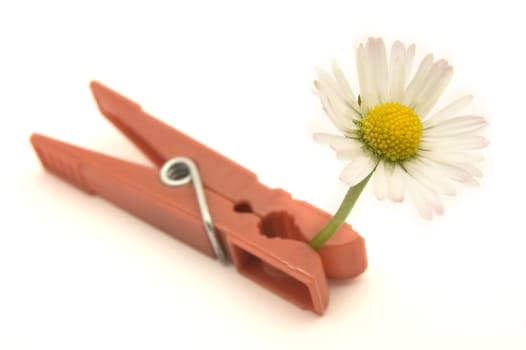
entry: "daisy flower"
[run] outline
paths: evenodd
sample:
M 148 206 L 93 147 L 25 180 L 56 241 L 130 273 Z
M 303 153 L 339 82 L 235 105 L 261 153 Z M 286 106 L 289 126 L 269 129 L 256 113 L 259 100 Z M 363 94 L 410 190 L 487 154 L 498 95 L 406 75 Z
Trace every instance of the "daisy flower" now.
M 472 96 L 465 96 L 455 100 L 436 112 L 430 113 L 450 81 L 454 70 L 444 59 L 435 60 L 432 54 L 425 55 L 412 77 L 410 75 L 415 54 L 415 45 L 406 47 L 398 41 L 393 44 L 389 56 L 382 39 L 369 38 L 366 44 L 360 44 L 356 52 L 359 89 L 359 95 L 355 94 L 338 64 L 333 61 L 331 72 L 318 70 L 315 87 L 327 115 L 343 135 L 316 133 L 313 139 L 329 145 L 336 151 L 336 158 L 350 162 L 342 171 L 340 179 L 349 185 L 350 189 L 340 209 L 324 230 L 333 234 L 345 219 L 357 198 L 372 176 L 375 194 L 378 199 L 388 198 L 399 203 L 407 196 L 411 198 L 423 218 L 431 219 L 434 214 L 442 214 L 444 210 L 441 195 L 455 195 L 454 182 L 477 184 L 476 178 L 483 175 L 474 164 L 483 158 L 476 152 L 487 145 L 488 141 L 478 133 L 487 124 L 484 117 L 458 114 L 471 100 Z M 310 242 L 315 247 L 319 247 L 331 236 L 326 233 L 323 239 L 319 238 L 323 231 Z

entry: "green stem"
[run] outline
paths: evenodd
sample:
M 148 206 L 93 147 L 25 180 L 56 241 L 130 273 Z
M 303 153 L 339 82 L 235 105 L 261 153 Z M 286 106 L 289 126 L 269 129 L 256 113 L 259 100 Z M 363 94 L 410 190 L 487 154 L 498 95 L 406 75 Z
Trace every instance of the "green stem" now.
M 368 182 L 374 171 L 374 170 L 359 183 L 354 186 L 350 187 L 338 210 L 328 223 L 309 243 L 316 250 L 320 249 L 325 242 L 331 238 L 345 221 L 361 193 Z

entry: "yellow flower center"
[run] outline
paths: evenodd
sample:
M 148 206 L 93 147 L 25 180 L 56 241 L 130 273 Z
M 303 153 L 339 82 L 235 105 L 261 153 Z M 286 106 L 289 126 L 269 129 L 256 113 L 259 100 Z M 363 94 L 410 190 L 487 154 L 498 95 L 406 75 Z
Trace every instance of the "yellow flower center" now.
M 371 109 L 362 121 L 361 128 L 362 138 L 365 143 L 377 156 L 394 162 L 406 160 L 416 154 L 422 134 L 423 127 L 419 117 L 412 109 L 397 102 L 389 102 L 378 105 Z

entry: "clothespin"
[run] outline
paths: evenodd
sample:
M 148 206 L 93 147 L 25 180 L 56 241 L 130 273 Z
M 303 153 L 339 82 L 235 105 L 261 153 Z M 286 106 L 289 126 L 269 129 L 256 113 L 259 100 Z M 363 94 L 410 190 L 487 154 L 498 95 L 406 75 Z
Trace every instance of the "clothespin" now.
M 350 279 L 362 273 L 368 267 L 364 239 L 346 224 L 317 252 L 307 242 L 330 220 L 330 215 L 306 202 L 293 199 L 290 194 L 280 189 L 271 189 L 260 183 L 254 174 L 220 154 L 144 112 L 139 105 L 97 82 L 91 82 L 91 89 L 101 113 L 132 141 L 154 163 L 155 167 L 146 167 L 87 150 L 38 134 L 31 135 L 31 142 L 44 167 L 51 172 L 88 193 L 100 196 L 213 258 L 233 262 L 238 272 L 302 308 L 309 309 L 321 315 L 326 310 L 329 299 L 327 279 Z

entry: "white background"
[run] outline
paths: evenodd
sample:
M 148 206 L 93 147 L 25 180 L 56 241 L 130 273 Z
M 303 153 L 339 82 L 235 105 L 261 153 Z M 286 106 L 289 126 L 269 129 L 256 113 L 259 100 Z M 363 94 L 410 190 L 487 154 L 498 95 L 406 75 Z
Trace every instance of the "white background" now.
M 174 349 L 178 348 L 279 349 L 526 349 L 526 256 L 524 219 L 525 83 L 524 12 L 516 2 L 446 1 L 248 2 L 216 1 L 119 3 L 110 1 L 65 2 L 49 1 L 2 1 L 0 8 L 0 114 L 2 227 L 0 233 L 0 349 Z M 237 274 L 232 266 L 226 268 L 100 199 L 86 195 L 43 171 L 27 140 L 34 131 L 145 164 L 147 160 L 99 115 L 88 89 L 88 82 L 95 78 L 140 103 L 149 112 L 256 172 L 265 184 L 283 189 L 332 213 L 347 189 L 337 179 L 343 164 L 335 159 L 332 151 L 311 141 L 313 131 L 334 131 L 311 90 L 314 67 L 327 67 L 333 57 L 355 78 L 353 49 L 369 36 L 383 36 L 389 44 L 395 39 L 416 43 L 418 57 L 430 51 L 449 60 L 456 72 L 444 100 L 468 92 L 477 97 L 467 112 L 483 114 L 491 122 L 486 134 L 491 140 L 480 188 L 462 188 L 456 198 L 446 200 L 446 214 L 430 222 L 420 219 L 409 201 L 401 205 L 377 201 L 368 187 L 348 221 L 367 239 L 370 266 L 366 273 L 349 283 L 331 284 L 331 306 L 323 317 L 298 309 Z

